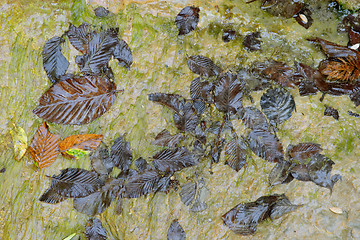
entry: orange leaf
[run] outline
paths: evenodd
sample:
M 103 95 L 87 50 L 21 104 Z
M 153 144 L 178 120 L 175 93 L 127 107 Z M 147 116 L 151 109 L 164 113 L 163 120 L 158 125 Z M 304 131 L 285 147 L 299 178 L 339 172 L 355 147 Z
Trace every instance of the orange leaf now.
M 328 59 L 321 62 L 319 68 L 320 72 L 324 75 L 328 77 L 326 78 L 331 81 L 346 82 L 350 82 L 350 83 L 354 82 L 358 79 L 360 78 L 360 56 L 355 58 L 356 57 L 348 56 L 350 57 L 346 57 L 334 58 Z
M 59 152 L 59 148 L 60 136 L 49 132 L 46 122 L 44 122 L 38 129 L 34 136 L 29 148 L 30 153 L 36 164 L 40 169 L 50 166 L 56 159 Z
M 66 138 L 61 141 L 59 145 L 60 151 L 63 156 L 72 159 L 73 159 L 77 158 L 67 153 L 70 149 L 75 149 L 87 151 L 91 151 L 97 148 L 100 144 L 102 140 L 102 135 L 94 134 L 85 134 L 81 135 L 73 135 Z

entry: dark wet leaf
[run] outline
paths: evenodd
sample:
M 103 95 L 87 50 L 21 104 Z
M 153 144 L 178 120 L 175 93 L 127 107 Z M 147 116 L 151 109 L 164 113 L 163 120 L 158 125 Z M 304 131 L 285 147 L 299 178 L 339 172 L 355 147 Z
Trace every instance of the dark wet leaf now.
M 140 172 L 144 171 L 150 167 L 150 166 L 145 159 L 144 159 L 140 157 L 141 158 L 136 159 L 135 161 L 135 165 L 138 169 Z
M 246 161 L 248 153 L 247 146 L 245 142 L 237 138 L 234 138 L 227 143 L 225 147 L 225 156 L 226 162 L 224 163 L 230 166 L 230 167 L 236 171 L 239 171 L 246 163 Z
M 219 111 L 226 113 L 230 113 L 235 114 L 242 108 L 242 100 L 244 87 L 245 83 L 237 78 L 237 75 L 227 72 L 228 73 L 221 74 L 214 84 L 214 97 L 215 105 Z
M 186 235 L 184 230 L 178 222 L 177 220 L 173 220 L 173 221 L 170 226 L 168 230 L 167 237 L 168 240 L 184 240 L 186 239 Z
M 355 117 L 359 118 L 360 116 L 358 113 L 353 112 L 349 110 L 348 113 L 349 115 Z
M 262 76 L 262 75 L 257 68 L 256 63 L 252 68 L 251 70 L 247 69 L 244 68 L 239 70 L 238 74 L 238 78 L 246 83 L 246 88 L 250 91 L 257 91 L 266 89 L 270 87 L 271 85 L 270 80 Z
M 289 169 L 291 165 L 291 163 L 287 161 L 279 161 L 271 171 L 268 178 L 270 186 L 274 186 L 279 184 L 283 184 L 291 182 L 294 178 L 290 173 Z
M 229 42 L 235 39 L 236 37 L 236 31 L 232 30 L 233 29 L 229 29 L 227 30 L 226 30 L 223 32 L 222 39 L 224 42 Z
M 307 39 L 310 41 L 319 43 L 321 46 L 322 50 L 327 57 L 330 58 L 334 58 L 353 57 L 357 57 L 357 56 L 359 53 L 355 50 L 348 48 L 349 47 L 339 45 L 320 38 L 315 38 L 311 39 Z
M 79 135 L 74 135 L 67 137 L 64 139 L 59 143 L 59 148 L 62 155 L 71 159 L 76 159 L 78 155 L 74 155 L 71 151 L 72 150 L 77 150 L 83 153 L 90 152 L 97 148 L 100 144 L 102 140 L 102 135 L 94 134 L 81 134 Z
M 348 41 L 348 46 L 353 48 L 354 50 L 353 46 L 360 43 L 360 15 L 358 12 L 357 15 L 350 14 L 344 17 L 342 23 L 344 26 L 346 32 L 348 32 L 349 42 Z
M 206 201 L 209 195 L 209 192 L 205 185 L 205 183 L 203 179 L 201 179 L 198 181 L 197 188 L 197 192 L 195 200 L 193 204 L 190 209 L 190 211 L 195 212 L 201 212 L 207 209 L 208 207 L 205 201 Z
M 246 127 L 247 127 L 253 130 L 255 129 L 259 129 L 268 130 L 269 128 L 269 126 L 265 116 L 261 111 L 254 107 L 246 107 L 239 112 L 239 115 Z
M 66 168 L 68 169 L 63 169 L 59 175 L 53 175 L 51 178 L 51 188 L 55 190 L 59 195 L 66 197 L 84 197 L 89 195 L 97 191 L 104 183 L 98 178 L 96 173 L 87 171 L 87 170 L 76 168 Z
M 200 122 L 200 118 L 198 113 L 193 103 L 189 102 L 184 105 L 184 108 L 179 111 L 174 113 L 174 117 L 173 117 L 175 125 L 179 130 L 183 132 L 186 131 L 190 132 L 194 132 L 196 128 Z
M 86 228 L 85 233 L 87 240 L 106 240 L 107 238 L 107 233 L 105 229 L 102 225 L 100 220 L 98 219 L 90 219 L 87 224 Z
M 102 31 L 99 33 L 94 32 L 91 37 L 92 37 L 89 43 L 88 47 L 89 49 L 88 54 L 83 60 L 83 67 L 79 66 L 81 71 L 88 74 L 100 74 L 104 67 L 106 67 L 110 59 L 113 54 L 113 50 L 119 42 L 117 37 L 118 29 L 111 28 L 106 31 Z
M 155 140 L 150 144 L 156 145 L 168 147 L 173 148 L 177 147 L 177 146 L 183 138 L 183 135 L 179 133 L 174 135 L 171 135 L 169 131 L 165 129 L 164 128 L 155 138 Z
M 96 15 L 98 17 L 102 18 L 108 16 L 109 12 L 107 9 L 102 6 L 100 6 L 94 9 L 95 16 Z
M 290 169 L 291 173 L 292 176 L 296 179 L 302 181 L 311 181 L 311 177 L 310 177 L 308 169 L 306 165 L 302 165 L 296 164 L 294 165 L 292 165 Z
M 91 37 L 90 30 L 90 26 L 87 22 L 82 24 L 78 27 L 76 27 L 70 23 L 69 30 L 65 33 L 68 37 L 70 42 L 74 47 L 76 49 L 82 53 L 84 54 L 89 52 L 89 42 Z
M 188 58 L 187 64 L 189 68 L 193 73 L 198 74 L 205 77 L 210 77 L 219 75 L 222 71 L 222 69 L 215 64 L 212 60 L 204 56 L 198 55 L 193 55 Z
M 69 199 L 68 198 L 61 195 L 55 190 L 50 187 L 43 193 L 39 199 L 39 201 L 40 201 L 51 204 L 56 204 L 61 202 L 67 199 Z
M 253 52 L 251 51 L 256 51 L 261 49 L 261 45 L 262 41 L 260 39 L 261 37 L 260 32 L 254 32 L 245 36 L 245 37 L 242 44 L 243 44 L 244 48 L 248 51 Z
M 32 141 L 29 147 L 29 151 L 31 156 L 35 162 L 36 165 L 41 169 L 50 166 L 56 159 L 59 153 L 59 149 L 60 135 L 56 135 L 51 133 L 48 129 L 46 122 L 44 122 L 38 129 L 34 136 Z
M 298 23 L 306 29 L 307 29 L 312 25 L 313 21 L 312 16 L 311 18 L 312 13 L 309 8 L 305 7 L 303 7 L 298 13 L 293 16 Z
M 111 160 L 114 164 L 117 167 L 124 171 L 128 169 L 129 169 L 130 166 L 132 161 L 132 154 L 130 146 L 130 143 L 125 141 L 124 136 L 121 136 L 114 140 L 114 143 L 111 148 L 110 156 Z
M 263 221 L 269 217 L 273 219 L 277 218 L 289 212 L 297 209 L 298 205 L 292 205 L 288 199 L 284 194 L 280 195 L 277 194 L 273 195 L 265 196 L 258 198 L 255 202 L 243 203 L 236 206 L 228 212 L 222 216 L 224 223 L 233 231 L 238 234 L 243 235 L 249 235 L 255 233 L 258 224 Z
M 176 25 L 179 30 L 179 35 L 183 35 L 187 34 L 192 31 L 196 28 L 199 21 L 199 14 L 200 10 L 198 7 L 192 6 L 188 6 L 184 8 L 183 8 L 176 17 L 175 22 Z
M 90 156 L 91 164 L 93 169 L 99 174 L 104 174 L 106 175 L 111 173 L 115 165 L 114 164 L 111 160 L 109 151 L 105 145 L 103 144 L 101 144 Z
M 295 103 L 294 99 L 290 93 L 283 89 L 276 88 L 274 89 L 270 89 L 265 93 L 261 97 L 260 103 L 262 110 L 265 114 L 269 120 L 271 124 L 279 124 L 285 121 L 290 118 L 295 108 Z
M 353 57 L 353 56 L 333 58 L 327 59 L 322 61 L 319 66 L 319 71 L 326 77 L 328 81 L 347 82 L 353 83 L 360 79 L 360 54 L 356 55 L 358 56 Z
M 4 167 L 0 169 L 0 173 L 4 173 L 6 170 L 6 168 Z
M 290 18 L 301 11 L 301 10 L 305 5 L 302 1 L 294 0 L 263 0 L 261 7 L 264 10 L 275 16 L 281 16 L 285 18 Z
M 160 191 L 164 192 L 168 191 L 171 185 L 170 175 L 164 176 L 154 169 L 148 169 L 144 171 L 134 175 L 130 176 L 128 181 L 125 185 L 125 192 L 124 197 L 131 198 L 137 198 L 143 195 L 147 195 L 147 194 Z
M 161 151 L 154 156 L 153 157 L 153 162 L 154 167 L 160 171 L 165 172 L 170 172 L 172 173 L 180 170 L 184 168 L 190 167 L 195 165 L 199 162 L 196 156 L 192 154 L 189 150 L 183 147 L 179 147 L 181 148 L 170 149 L 166 149 Z
M 300 161 L 301 164 L 306 163 L 305 161 L 312 156 L 322 151 L 321 145 L 319 144 L 308 142 L 304 142 L 306 143 L 300 143 L 294 146 L 294 145 L 289 144 L 286 151 L 287 158 L 292 161 Z
M 210 103 L 213 101 L 213 94 L 212 96 L 213 85 L 211 82 L 205 81 L 200 81 L 200 78 L 196 78 L 191 82 L 190 89 L 190 94 L 192 99 L 195 100 L 201 100 L 205 102 Z
M 110 109 L 116 98 L 116 85 L 107 78 L 98 76 L 74 76 L 76 77 L 61 81 L 54 85 L 41 96 L 39 100 L 39 105 L 33 111 L 37 116 L 51 122 L 59 124 L 75 124 L 77 125 L 90 123 L 91 122 L 102 115 L 108 110 Z
M 294 70 L 284 63 L 272 59 L 263 63 L 259 63 L 254 67 L 257 67 L 260 71 L 263 76 L 276 82 L 280 84 L 281 86 L 286 87 L 295 87 L 295 82 L 296 82 Z
M 148 95 L 148 99 L 151 101 L 153 101 L 170 108 L 176 112 L 180 112 L 184 107 L 185 105 L 185 101 L 182 96 L 176 94 L 156 93 L 152 93 Z
M 248 140 L 250 148 L 256 155 L 268 161 L 273 162 L 277 162 L 282 161 L 284 157 L 283 154 L 283 150 L 282 145 L 278 138 L 274 135 L 267 131 L 259 129 L 254 129 L 256 130 L 251 131 L 249 135 L 248 136 Z
M 332 116 L 334 119 L 339 120 L 339 115 L 338 110 L 334 108 L 327 105 L 325 105 L 325 109 L 324 114 L 326 116 Z
M 68 60 L 65 58 L 61 51 L 61 45 L 64 41 L 65 40 L 61 37 L 54 37 L 50 39 L 45 43 L 42 53 L 43 57 L 43 65 L 48 77 L 52 83 L 54 83 L 58 82 L 61 76 L 65 74 L 68 68 L 69 64 Z
M 191 205 L 195 199 L 196 194 L 197 190 L 197 183 L 195 182 L 191 182 L 186 184 L 181 187 L 181 190 L 179 194 L 182 202 L 187 206 Z
M 128 45 L 125 41 L 121 39 L 122 40 L 118 40 L 117 44 L 114 46 L 113 51 L 114 58 L 118 60 L 119 61 L 119 65 L 123 66 L 127 68 L 131 68 L 130 67 L 133 62 L 133 58 L 131 50 Z
M 94 216 L 101 213 L 106 210 L 106 208 L 110 206 L 111 202 L 117 197 L 119 192 L 124 186 L 123 181 L 119 179 L 109 178 L 103 187 L 97 191 L 85 197 L 79 198 L 75 198 L 73 202 L 74 208 L 78 211 L 82 213 L 87 215 Z
M 221 138 L 222 139 L 215 139 L 213 143 L 211 145 L 211 149 L 210 153 L 212 162 L 217 163 L 220 161 L 221 152 L 222 152 L 225 142 L 225 140 Z
M 205 211 L 208 207 L 206 203 L 207 202 L 201 202 L 201 201 L 197 199 L 196 198 L 194 203 L 190 209 L 193 212 L 200 212 Z
M 300 80 L 298 84 L 299 90 L 300 95 L 303 96 L 316 94 L 319 90 L 316 86 L 315 78 L 321 75 L 319 71 L 309 66 L 302 63 L 297 63 L 295 64 L 296 72 L 300 78 Z

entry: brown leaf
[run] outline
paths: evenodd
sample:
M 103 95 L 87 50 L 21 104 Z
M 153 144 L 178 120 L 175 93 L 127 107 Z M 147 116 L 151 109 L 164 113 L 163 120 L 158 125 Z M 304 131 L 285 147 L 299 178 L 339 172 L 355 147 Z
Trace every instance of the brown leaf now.
M 320 43 L 322 50 L 327 57 L 338 58 L 343 57 L 347 57 L 351 56 L 356 57 L 358 54 L 358 52 L 345 46 L 342 46 L 328 41 L 320 38 L 316 38 L 312 39 L 308 39 L 308 41 L 310 41 Z
M 270 62 L 265 62 L 266 67 L 261 71 L 261 74 L 274 81 L 278 82 L 281 86 L 286 87 L 294 87 L 295 85 L 294 81 L 295 83 L 294 76 L 295 74 L 292 68 L 291 68 L 287 65 L 285 63 L 273 60 L 268 61 Z
M 51 133 L 48 129 L 46 122 L 44 122 L 38 129 L 34 136 L 29 148 L 30 153 L 36 164 L 40 169 L 50 166 L 56 159 L 59 152 L 59 148 L 60 136 Z
M 82 135 L 73 135 L 66 138 L 61 141 L 59 145 L 59 148 L 62 155 L 71 159 L 75 159 L 75 157 L 67 153 L 68 150 L 73 149 L 77 149 L 87 151 L 91 151 L 97 148 L 100 144 L 102 140 L 102 135 L 94 134 L 84 134 Z
M 355 56 L 357 57 L 350 56 L 346 57 L 332 58 L 322 61 L 319 66 L 319 70 L 323 75 L 327 76 L 327 80 L 331 81 L 346 82 L 354 82 L 359 79 L 360 79 L 360 55 Z
M 90 123 L 91 122 L 105 113 L 113 104 L 116 98 L 116 85 L 106 77 L 96 76 L 76 76 L 73 78 L 69 78 L 59 82 L 46 91 L 39 99 L 39 105 L 33 111 L 37 116 L 57 124 L 75 124 L 77 125 Z
M 290 144 L 287 148 L 286 153 L 287 157 L 292 160 L 298 160 L 302 161 L 306 160 L 312 156 L 313 155 L 322 151 L 321 145 L 316 143 L 306 142 L 304 143 L 300 143 L 296 145 L 295 146 Z

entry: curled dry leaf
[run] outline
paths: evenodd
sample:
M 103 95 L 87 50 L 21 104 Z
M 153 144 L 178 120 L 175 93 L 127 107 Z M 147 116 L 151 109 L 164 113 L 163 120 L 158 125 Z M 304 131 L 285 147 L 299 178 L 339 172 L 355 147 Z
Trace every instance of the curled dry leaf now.
M 125 141 L 124 136 L 121 136 L 116 139 L 115 139 L 114 143 L 111 148 L 110 156 L 111 160 L 114 164 L 117 167 L 124 171 L 128 169 L 129 169 L 130 166 L 132 161 L 132 154 L 130 146 L 130 143 Z
M 277 137 L 269 132 L 261 129 L 256 129 L 252 131 L 251 131 L 249 135 L 248 136 L 248 140 L 250 148 L 256 155 L 268 161 L 273 162 L 278 162 L 283 160 L 284 159 L 283 152 L 283 148 L 281 143 Z
M 27 136 L 23 128 L 19 127 L 14 124 L 13 130 L 12 128 L 10 131 L 12 138 L 14 150 L 14 156 L 15 160 L 20 161 L 23 156 L 25 155 L 28 145 L 27 140 Z
M 89 123 L 98 118 L 111 108 L 116 98 L 116 85 L 106 77 L 96 76 L 75 76 L 74 78 L 70 78 L 59 82 L 46 91 L 39 99 L 39 105 L 33 111 L 37 116 L 54 123 L 61 124 L 75 124 L 77 125 Z
M 181 226 L 177 220 L 173 220 L 173 221 L 170 226 L 168 230 L 167 237 L 168 240 L 184 240 L 186 239 L 186 235 L 184 230 Z
M 65 58 L 61 51 L 61 45 L 64 41 L 65 40 L 61 37 L 54 37 L 50 39 L 45 43 L 42 53 L 43 57 L 43 65 L 48 77 L 52 83 L 54 83 L 58 82 L 61 76 L 65 74 L 68 68 L 69 64 L 68 60 Z
M 291 204 L 288 198 L 283 194 L 279 195 L 275 194 L 273 195 L 260 197 L 254 202 L 245 203 L 241 203 L 222 216 L 224 223 L 233 231 L 237 234 L 244 235 L 249 235 L 254 233 L 257 229 L 257 225 L 261 222 L 270 217 L 272 219 L 278 218 L 287 213 L 296 210 L 299 206 Z
M 294 99 L 290 93 L 283 89 L 276 88 L 274 89 L 270 89 L 265 93 L 261 97 L 260 103 L 262 110 L 272 124 L 279 124 L 285 121 L 290 118 L 295 108 L 295 103 Z
M 96 219 L 90 219 L 87 223 L 86 230 L 85 228 L 85 233 L 87 240 L 106 240 L 107 238 L 107 234 L 106 230 L 102 225 L 100 220 L 95 218 Z
M 184 8 L 183 8 L 176 17 L 175 22 L 176 25 L 179 30 L 179 35 L 184 35 L 189 33 L 195 29 L 196 28 L 199 21 L 199 14 L 200 10 L 198 7 L 192 6 L 188 6 Z
M 237 78 L 237 75 L 228 72 L 220 75 L 214 84 L 214 99 L 215 105 L 219 111 L 226 113 L 230 113 L 235 114 L 242 108 L 242 100 L 244 87 L 245 83 Z
M 79 158 L 77 157 L 79 156 L 74 156 L 70 150 L 74 150 L 73 149 L 81 151 L 88 153 L 97 148 L 100 144 L 102 140 L 102 135 L 94 134 L 83 134 L 79 135 L 73 135 L 66 138 L 61 141 L 59 145 L 59 148 L 62 155 L 71 159 Z
M 51 133 L 48 129 L 46 122 L 44 122 L 38 129 L 34 136 L 32 141 L 29 147 L 29 151 L 36 164 L 40 169 L 50 166 L 56 159 L 59 153 L 59 148 L 60 136 Z
M 212 60 L 204 56 L 198 55 L 193 55 L 188 58 L 187 64 L 189 68 L 193 73 L 198 74 L 205 77 L 210 77 L 219 75 L 222 71 L 222 69 L 215 64 Z
M 239 171 L 246 163 L 246 161 L 248 153 L 248 148 L 245 142 L 237 138 L 234 138 L 230 140 L 225 147 L 225 156 L 226 162 L 224 163 L 230 166 L 230 167 L 236 171 Z
M 166 149 L 161 151 L 154 156 L 153 157 L 153 166 L 160 171 L 164 172 L 171 173 L 178 171 L 184 168 L 190 167 L 195 165 L 199 162 L 196 156 L 192 154 L 189 150 L 183 147 L 179 147 L 181 148 L 170 149 Z
M 96 173 L 88 171 L 84 169 L 74 168 L 66 168 L 68 169 L 63 169 L 59 175 L 53 175 L 51 178 L 51 188 L 55 191 L 62 196 L 67 197 L 75 197 L 75 198 L 87 196 L 97 191 L 101 187 L 103 186 L 103 182 L 98 178 Z

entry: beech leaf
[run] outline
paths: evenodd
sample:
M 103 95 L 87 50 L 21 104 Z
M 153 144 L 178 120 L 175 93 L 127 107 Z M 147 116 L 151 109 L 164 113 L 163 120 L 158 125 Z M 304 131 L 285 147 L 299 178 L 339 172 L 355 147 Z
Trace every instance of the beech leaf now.
M 45 191 L 39 199 L 39 201 L 40 201 L 51 204 L 56 204 L 61 202 L 69 198 L 67 197 L 65 197 L 59 194 L 57 191 L 50 187 Z
M 48 77 L 52 83 L 54 83 L 58 82 L 61 76 L 65 74 L 68 68 L 69 64 L 68 60 L 65 58 L 61 51 L 61 45 L 64 41 L 65 40 L 61 37 L 54 37 L 50 39 L 45 43 L 42 53 L 43 57 L 43 65 Z
M 63 169 L 59 175 L 53 175 L 51 178 L 51 188 L 55 190 L 59 195 L 66 197 L 84 197 L 89 195 L 97 191 L 104 183 L 98 178 L 96 173 L 87 171 L 87 170 L 76 168 L 66 168 L 68 169 Z
M 130 166 L 132 161 L 132 154 L 130 146 L 130 143 L 125 141 L 124 136 L 121 136 L 114 140 L 114 143 L 111 148 L 110 156 L 111 160 L 114 164 L 117 167 L 124 171 L 128 169 L 129 169 Z
M 70 42 L 74 47 L 76 49 L 82 53 L 84 54 L 89 52 L 89 42 L 91 35 L 89 32 L 90 30 L 90 26 L 87 22 L 82 24 L 78 27 L 76 27 L 70 23 L 69 30 L 65 33 L 68 37 Z
M 237 138 L 234 138 L 230 140 L 225 147 L 225 156 L 226 162 L 224 163 L 230 166 L 230 167 L 236 171 L 238 171 L 246 164 L 247 154 L 248 156 L 247 146 L 244 141 L 242 141 Z
M 105 175 L 109 174 L 113 170 L 114 164 L 111 160 L 109 151 L 105 145 L 104 144 L 100 144 L 100 145 L 90 156 L 92 168 L 99 174 L 105 174 Z
M 289 160 L 293 161 L 293 162 L 297 160 L 301 162 L 299 163 L 305 163 L 305 159 L 306 160 L 315 154 L 321 152 L 322 150 L 321 145 L 319 144 L 308 142 L 304 142 L 306 143 L 300 143 L 294 146 L 294 145 L 289 144 L 288 148 L 287 146 L 286 154 Z
M 48 129 L 46 122 L 44 122 L 38 129 L 34 136 L 29 148 L 29 151 L 37 166 L 41 169 L 50 166 L 56 159 L 59 153 L 59 148 L 60 136 L 51 133 Z
M 222 69 L 215 64 L 212 60 L 204 56 L 198 55 L 193 55 L 188 58 L 187 64 L 189 68 L 193 73 L 198 74 L 205 77 L 210 77 L 219 75 L 222 71 Z
M 186 184 L 181 187 L 181 190 L 179 194 L 182 202 L 187 206 L 188 206 L 194 202 L 197 190 L 197 183 L 195 182 L 191 182 Z
M 213 101 L 213 97 L 212 93 L 211 93 L 213 89 L 213 85 L 211 82 L 205 81 L 200 81 L 200 78 L 196 78 L 191 82 L 190 89 L 190 94 L 192 99 L 195 100 L 201 100 L 205 102 L 209 103 Z
M 192 6 L 188 6 L 184 8 L 183 8 L 176 17 L 175 22 L 176 25 L 179 30 L 179 35 L 183 35 L 187 34 L 192 31 L 196 28 L 199 21 L 199 15 L 200 9 L 197 7 Z
M 174 135 L 171 135 L 168 130 L 164 129 L 155 137 L 155 140 L 150 144 L 155 145 L 156 145 L 168 147 L 173 148 L 177 147 L 177 146 L 183 138 L 183 135 L 179 133 Z
M 272 169 L 270 173 L 268 178 L 269 182 L 270 185 L 273 186 L 280 184 L 288 183 L 292 181 L 294 178 L 290 173 L 290 169 L 291 163 L 288 161 L 281 161 L 277 163 L 276 163 L 275 167 Z
M 284 90 L 279 88 L 270 89 L 265 93 L 262 96 L 260 100 L 260 104 L 263 111 L 271 123 L 279 124 L 285 121 L 290 118 L 295 108 L 295 103 L 294 99 L 291 94 Z
M 170 226 L 168 230 L 167 237 L 168 240 L 184 240 L 186 239 L 186 235 L 184 230 L 178 222 L 177 220 L 173 220 L 173 221 Z
M 87 223 L 86 230 L 85 228 L 85 233 L 87 240 L 103 240 L 107 239 L 107 233 L 105 229 L 102 225 L 100 220 L 95 218 L 96 219 L 90 219 Z
M 261 111 L 254 107 L 247 107 L 240 111 L 239 110 L 239 115 L 246 127 L 247 127 L 253 130 L 256 129 L 268 130 L 269 128 L 269 126 L 265 116 Z
M 51 122 L 59 124 L 75 124 L 77 125 L 90 123 L 110 109 L 116 98 L 116 85 L 107 78 L 99 76 L 77 76 L 61 81 L 54 85 L 43 94 L 39 100 L 39 105 L 33 111 L 37 116 Z
M 251 150 L 258 156 L 268 161 L 273 162 L 278 162 L 283 160 L 284 159 L 283 152 L 283 148 L 281 143 L 277 137 L 269 132 L 264 130 L 258 129 L 254 129 L 256 130 L 251 131 L 249 135 L 248 136 L 249 145 Z
M 133 62 L 133 58 L 131 50 L 128 45 L 125 41 L 121 39 L 117 43 L 114 47 L 113 50 L 113 54 L 114 58 L 118 60 L 119 64 L 119 65 L 123 66 L 127 68 L 131 68 L 130 67 Z
M 28 144 L 27 136 L 23 128 L 19 127 L 14 124 L 14 126 L 10 131 L 12 138 L 14 150 L 14 156 L 15 160 L 20 161 L 23 156 L 25 155 L 28 145 Z
M 66 138 L 61 141 L 59 145 L 59 148 L 62 155 L 71 159 L 76 159 L 76 155 L 75 157 L 69 154 L 68 151 L 72 149 L 77 149 L 87 151 L 91 151 L 97 148 L 100 144 L 102 140 L 102 135 L 94 134 L 83 134 L 79 135 L 73 135 Z

